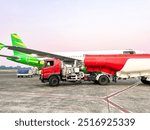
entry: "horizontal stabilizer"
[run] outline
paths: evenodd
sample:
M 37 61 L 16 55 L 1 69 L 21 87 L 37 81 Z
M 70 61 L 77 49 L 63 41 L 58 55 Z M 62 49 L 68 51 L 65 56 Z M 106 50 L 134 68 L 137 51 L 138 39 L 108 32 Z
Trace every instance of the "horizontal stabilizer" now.
M 5 47 L 5 45 L 1 43 L 0 44 L 0 50 Z
M 3 57 L 10 58 L 16 60 L 20 59 L 18 58 L 20 57 L 13 56 L 1 55 L 0 56 Z

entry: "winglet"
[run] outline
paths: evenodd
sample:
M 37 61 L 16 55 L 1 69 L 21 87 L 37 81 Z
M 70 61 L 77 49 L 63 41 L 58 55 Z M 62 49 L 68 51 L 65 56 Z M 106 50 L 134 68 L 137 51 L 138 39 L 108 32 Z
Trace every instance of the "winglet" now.
M 0 44 L 0 50 L 5 47 L 5 45 L 1 43 Z

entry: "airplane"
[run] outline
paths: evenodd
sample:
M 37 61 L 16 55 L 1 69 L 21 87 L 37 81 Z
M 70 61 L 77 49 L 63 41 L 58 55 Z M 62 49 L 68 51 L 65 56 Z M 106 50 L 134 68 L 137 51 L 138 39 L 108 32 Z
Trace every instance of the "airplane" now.
M 26 53 L 20 52 L 15 50 L 13 51 L 14 55 L 12 56 L 4 55 L 0 54 L 1 57 L 5 57 L 9 60 L 20 63 L 31 66 L 41 68 L 43 67 L 43 62 L 44 64 L 43 60 L 42 60 L 31 55 Z M 15 34 L 11 34 L 12 45 L 16 47 L 26 48 L 26 47 L 25 45 L 19 37 L 19 36 Z M 6 47 L 4 44 L 0 43 L 0 50 L 4 48 L 5 47 Z
M 84 51 L 70 52 L 60 52 L 50 53 L 37 50 L 27 48 L 20 38 L 17 34 L 13 33 L 14 34 L 11 34 L 12 45 L 14 46 L 9 46 L 2 43 L 0 43 L 0 50 L 4 48 L 6 48 L 10 50 L 13 50 L 14 54 L 13 56 L 1 55 L 0 56 L 5 57 L 9 60 L 20 63 L 27 65 L 33 66 L 35 67 L 42 68 L 44 63 L 44 59 L 39 57 L 51 58 L 55 58 L 59 59 L 63 61 L 70 62 L 79 61 L 83 62 L 86 54 L 90 55 L 103 54 L 143 54 L 143 52 L 137 51 L 131 50 L 133 49 L 121 50 L 108 50 L 92 51 L 88 51 L 82 52 Z M 36 54 L 37 56 L 34 55 Z

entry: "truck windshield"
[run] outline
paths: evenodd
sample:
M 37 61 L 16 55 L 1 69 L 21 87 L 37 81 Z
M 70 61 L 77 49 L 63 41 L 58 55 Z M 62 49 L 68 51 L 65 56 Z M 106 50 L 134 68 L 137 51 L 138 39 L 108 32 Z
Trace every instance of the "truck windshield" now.
M 47 62 L 45 66 L 45 67 L 49 67 L 54 65 L 54 61 L 47 61 Z

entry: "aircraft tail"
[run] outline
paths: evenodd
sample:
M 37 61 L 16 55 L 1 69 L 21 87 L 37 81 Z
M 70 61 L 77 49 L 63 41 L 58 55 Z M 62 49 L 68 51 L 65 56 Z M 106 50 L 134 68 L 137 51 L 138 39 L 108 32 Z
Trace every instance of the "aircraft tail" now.
M 4 44 L 0 43 L 0 50 L 4 48 L 6 46 Z
M 11 34 L 12 45 L 18 47 L 26 48 L 25 44 L 24 44 L 18 35 L 14 33 L 15 34 Z M 14 54 L 15 56 L 24 54 L 26 53 L 19 52 L 14 50 Z

